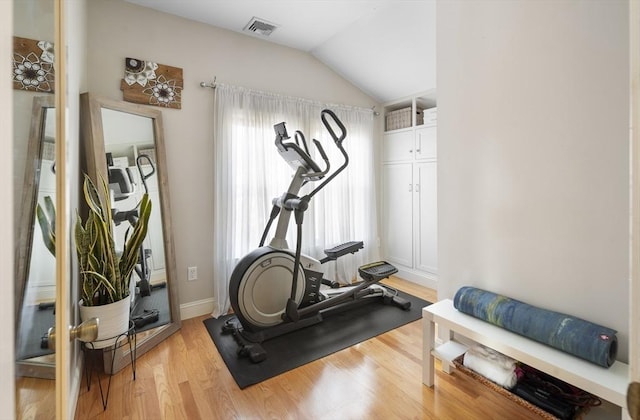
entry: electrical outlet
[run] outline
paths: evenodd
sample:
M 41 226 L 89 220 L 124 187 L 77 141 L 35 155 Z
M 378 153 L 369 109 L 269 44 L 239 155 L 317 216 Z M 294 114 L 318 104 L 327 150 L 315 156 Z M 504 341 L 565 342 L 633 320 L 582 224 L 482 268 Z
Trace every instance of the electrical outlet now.
M 198 275 L 197 272 L 197 267 L 195 266 L 191 267 L 188 267 L 188 280 L 191 281 L 196 280 Z

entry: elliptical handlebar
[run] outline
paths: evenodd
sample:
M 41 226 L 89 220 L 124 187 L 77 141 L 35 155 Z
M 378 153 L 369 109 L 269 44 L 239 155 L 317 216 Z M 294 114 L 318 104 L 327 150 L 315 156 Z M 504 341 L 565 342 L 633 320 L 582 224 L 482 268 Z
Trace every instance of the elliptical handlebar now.
M 146 193 L 150 192 L 149 191 L 146 181 L 149 178 L 156 172 L 156 168 L 154 164 L 149 155 L 145 154 L 140 154 L 136 159 L 136 165 L 138 169 L 140 176 L 142 182 Z M 145 174 L 142 167 L 144 159 L 148 162 L 146 164 L 150 166 L 150 171 Z
M 327 165 L 327 169 L 328 171 L 329 164 L 329 160 L 323 148 L 321 143 L 318 140 L 314 139 L 313 140 L 313 141 L 321 156 L 324 161 L 325 161 Z
M 305 198 L 309 199 L 324 187 L 328 183 L 347 167 L 349 162 L 349 157 L 342 144 L 347 135 L 347 131 L 344 125 L 336 115 L 334 112 L 329 109 L 325 109 L 321 111 L 321 119 L 325 127 L 330 134 L 344 158 L 343 164 L 311 192 Z M 331 117 L 332 123 L 338 126 L 340 130 L 340 135 L 338 136 L 332 127 L 331 122 L 327 119 L 327 115 Z M 313 139 L 315 143 L 317 140 Z
M 321 111 L 321 119 L 326 129 L 327 129 L 334 140 L 334 141 L 340 148 L 342 142 L 346 137 L 347 132 L 343 124 L 333 111 L 329 109 L 325 109 Z M 340 128 L 341 132 L 339 138 L 335 133 L 331 125 L 327 120 L 326 115 L 329 115 L 335 124 Z
M 310 154 L 305 137 L 303 133 L 299 130 L 296 130 L 294 136 L 296 144 L 299 145 L 300 139 L 305 151 L 310 157 Z
M 330 168 L 330 162 L 323 148 L 321 143 L 317 140 L 313 138 L 313 142 L 318 150 L 325 163 L 325 169 L 321 171 L 311 173 L 307 173 L 303 175 L 307 180 L 319 179 L 323 177 L 329 172 Z M 307 153 L 309 159 L 313 161 L 313 158 Z M 306 140 L 304 143 L 306 150 Z
M 325 162 L 326 166 L 323 171 L 320 167 L 310 155 L 305 137 L 302 132 L 296 130 L 295 137 L 295 141 L 282 142 L 285 140 L 289 140 L 290 138 L 287 132 L 285 122 L 274 125 L 276 136 L 275 144 L 281 155 L 290 166 L 296 170 L 301 166 L 306 172 L 302 174 L 306 181 L 313 180 L 318 180 L 324 177 L 328 173 L 330 168 L 329 161 L 320 143 L 314 139 L 313 141 Z
M 275 144 L 280 154 L 290 166 L 296 170 L 303 168 L 306 172 L 301 174 L 305 182 L 313 180 L 321 180 L 329 171 L 330 167 L 330 163 L 326 153 L 321 144 L 318 140 L 312 139 L 327 167 L 323 171 L 310 155 L 305 137 L 301 131 L 296 131 L 295 136 L 295 141 L 284 142 L 283 140 L 290 140 L 284 121 L 273 126 L 276 133 Z M 347 131 L 344 125 L 333 111 L 329 109 L 325 109 L 321 111 L 321 119 L 324 126 L 331 136 L 344 158 L 344 163 L 304 198 L 308 200 L 347 167 L 349 162 L 349 158 L 347 153 L 342 144 L 347 135 Z M 339 134 L 336 133 L 335 126 L 339 129 Z

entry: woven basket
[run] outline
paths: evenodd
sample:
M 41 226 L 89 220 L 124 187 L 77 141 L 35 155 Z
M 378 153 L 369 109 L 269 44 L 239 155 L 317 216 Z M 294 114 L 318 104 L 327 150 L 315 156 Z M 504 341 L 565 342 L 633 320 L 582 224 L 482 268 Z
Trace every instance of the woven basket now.
M 551 420 L 559 420 L 558 418 L 537 406 L 529 402 L 499 385 L 493 382 L 463 365 L 464 355 L 461 355 L 452 361 L 455 367 L 462 373 L 490 388 L 492 390 L 515 402 L 519 405 L 536 414 L 542 419 Z M 574 419 L 577 420 L 583 419 L 590 409 L 586 407 L 578 410 Z

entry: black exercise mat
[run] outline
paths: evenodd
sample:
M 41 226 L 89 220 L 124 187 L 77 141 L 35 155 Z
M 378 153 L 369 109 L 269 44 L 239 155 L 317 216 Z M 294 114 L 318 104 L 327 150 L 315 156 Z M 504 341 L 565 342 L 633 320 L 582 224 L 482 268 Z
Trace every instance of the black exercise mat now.
M 55 326 L 55 315 L 53 306 L 47 307 L 41 309 L 38 305 L 25 305 L 22 310 L 20 328 L 21 328 L 16 349 L 17 360 L 21 360 L 38 357 L 54 353 L 45 346 L 44 350 L 41 346 L 42 337 L 47 335 L 49 328 Z
M 267 353 L 267 359 L 260 363 L 254 364 L 247 358 L 240 358 L 237 354 L 237 344 L 232 335 L 223 335 L 220 330 L 228 318 L 235 318 L 235 315 L 227 315 L 217 318 L 204 319 L 205 326 L 238 386 L 242 389 L 366 340 L 421 318 L 422 308 L 432 303 L 399 291 L 400 296 L 411 302 L 411 308 L 407 311 L 391 305 L 385 305 L 378 299 L 374 302 L 340 313 L 328 316 L 320 323 L 267 341 L 262 344 Z

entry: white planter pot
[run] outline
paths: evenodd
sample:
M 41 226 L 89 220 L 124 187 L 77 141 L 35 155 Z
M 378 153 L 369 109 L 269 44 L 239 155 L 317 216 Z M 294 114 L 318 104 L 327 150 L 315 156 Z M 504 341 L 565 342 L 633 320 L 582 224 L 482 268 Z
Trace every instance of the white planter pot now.
M 129 329 L 130 309 L 130 299 L 127 297 L 116 302 L 110 304 L 95 306 L 84 306 L 81 299 L 79 303 L 80 315 L 82 322 L 95 317 L 99 319 L 98 332 L 98 339 L 89 345 L 96 349 L 108 347 L 114 345 L 117 338 Z M 125 339 L 120 338 L 119 342 Z

